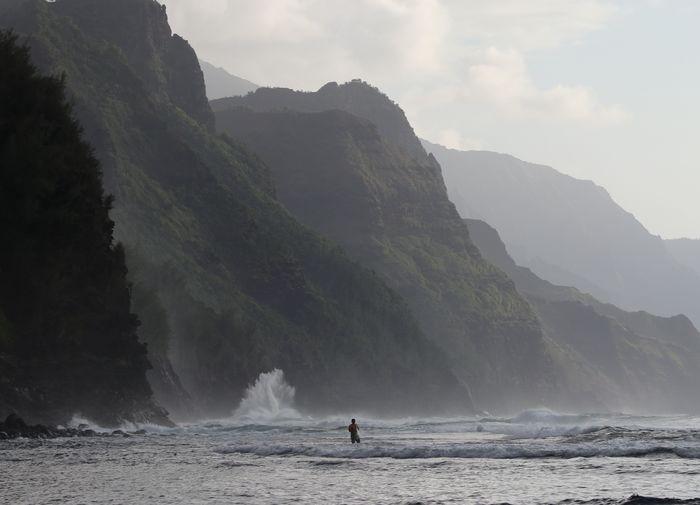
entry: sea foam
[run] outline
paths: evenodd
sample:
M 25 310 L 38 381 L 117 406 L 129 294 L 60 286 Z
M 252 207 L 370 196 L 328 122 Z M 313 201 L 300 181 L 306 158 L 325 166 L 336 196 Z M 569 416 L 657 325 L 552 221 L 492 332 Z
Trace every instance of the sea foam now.
M 295 388 L 288 384 L 285 380 L 283 371 L 279 369 L 274 369 L 269 372 L 261 373 L 254 384 L 249 386 L 233 416 L 234 420 L 260 424 L 264 424 L 297 419 L 304 417 L 293 407 L 295 394 Z

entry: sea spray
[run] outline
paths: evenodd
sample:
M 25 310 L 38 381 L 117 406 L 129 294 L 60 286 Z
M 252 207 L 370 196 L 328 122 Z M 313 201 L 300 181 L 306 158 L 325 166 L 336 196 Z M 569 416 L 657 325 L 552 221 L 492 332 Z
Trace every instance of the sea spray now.
M 293 407 L 295 393 L 295 389 L 285 381 L 283 370 L 275 369 L 269 372 L 261 373 L 255 383 L 249 387 L 234 414 L 234 418 L 255 423 L 266 423 L 283 420 L 298 419 L 303 416 Z

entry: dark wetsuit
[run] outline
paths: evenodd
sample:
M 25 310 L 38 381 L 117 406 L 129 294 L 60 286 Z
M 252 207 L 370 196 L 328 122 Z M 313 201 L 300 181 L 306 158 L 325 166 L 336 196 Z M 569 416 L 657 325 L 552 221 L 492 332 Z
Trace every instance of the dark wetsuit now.
M 360 443 L 360 438 L 358 433 L 359 429 L 359 426 L 355 423 L 353 423 L 349 425 L 348 429 L 351 435 L 351 441 L 353 444 L 356 443 Z

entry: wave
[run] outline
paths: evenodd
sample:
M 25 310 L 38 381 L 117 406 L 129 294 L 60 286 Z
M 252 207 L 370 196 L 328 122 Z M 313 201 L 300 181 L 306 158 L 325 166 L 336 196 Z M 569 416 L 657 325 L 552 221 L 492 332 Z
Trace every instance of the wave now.
M 651 497 L 636 495 L 631 496 L 620 500 L 611 498 L 591 500 L 581 500 L 571 499 L 560 502 L 556 505 L 700 505 L 700 498 L 681 499 L 675 498 Z
M 446 446 L 384 446 L 364 444 L 360 446 L 266 444 L 256 445 L 234 445 L 216 449 L 220 454 L 251 454 L 261 456 L 297 456 L 335 458 L 360 459 L 378 458 L 407 459 L 456 458 L 469 459 L 520 459 L 557 458 L 561 459 L 607 457 L 639 457 L 665 455 L 688 459 L 700 459 L 700 446 L 632 445 L 605 446 L 598 444 L 554 444 L 540 445 L 472 443 Z
M 303 417 L 293 406 L 296 389 L 285 382 L 283 370 L 275 369 L 269 372 L 261 373 L 254 384 L 249 386 L 239 406 L 233 414 L 234 419 L 248 420 L 254 423 L 267 422 L 278 422 L 299 419 Z
M 683 499 L 669 498 L 648 497 L 636 495 L 634 495 L 629 498 L 621 502 L 620 505 L 696 505 L 700 505 L 700 498 Z

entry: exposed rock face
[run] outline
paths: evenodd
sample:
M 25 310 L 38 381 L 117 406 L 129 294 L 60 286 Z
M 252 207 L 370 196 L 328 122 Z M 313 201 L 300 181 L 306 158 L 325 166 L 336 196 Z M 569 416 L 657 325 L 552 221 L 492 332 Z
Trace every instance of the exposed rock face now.
M 213 127 L 213 115 L 206 99 L 204 78 L 194 51 L 187 41 L 172 32 L 168 23 L 165 7 L 156 1 L 133 0 L 109 1 L 83 0 L 61 0 L 50 7 L 57 13 L 70 17 L 85 35 L 97 40 L 104 40 L 123 52 L 130 66 L 152 94 L 162 100 L 170 101 L 194 119 L 209 127 Z
M 412 131 L 400 110 L 374 88 L 355 82 L 342 86 L 328 85 L 315 94 L 295 93 L 282 89 L 261 89 L 247 97 L 219 102 L 219 106 L 242 105 L 273 112 L 257 112 L 244 108 L 221 108 L 217 113 L 217 128 L 248 144 L 270 167 L 280 199 L 299 220 L 345 247 L 352 257 L 373 269 L 406 299 L 428 336 L 452 357 L 451 367 L 469 386 L 478 407 L 486 409 L 515 409 L 553 399 L 555 388 L 536 316 L 505 275 L 483 260 L 470 240 L 468 231 L 446 194 L 439 166 L 434 159 L 410 147 L 418 142 L 405 142 L 404 133 Z M 383 127 L 345 112 L 345 96 L 352 96 L 352 109 L 362 111 L 371 103 L 374 116 L 390 109 Z M 313 114 L 293 111 L 301 102 L 303 109 L 327 107 L 328 111 Z M 398 132 L 391 126 L 396 117 L 404 118 Z M 329 97 L 343 97 L 338 103 Z
M 482 219 L 497 229 L 516 260 L 543 278 L 560 285 L 573 286 L 626 310 L 642 310 L 670 317 L 682 313 L 700 324 L 700 275 L 675 260 L 660 238 L 650 234 L 639 221 L 615 203 L 604 189 L 589 181 L 578 180 L 560 173 L 549 167 L 524 162 L 507 155 L 478 151 L 461 152 L 426 143 L 428 150 L 433 153 L 442 165 L 449 193 L 463 217 Z
M 551 342 L 550 349 L 560 369 L 558 373 L 569 380 L 568 389 L 585 401 L 593 401 L 592 406 L 604 404 L 615 410 L 633 409 L 650 412 L 698 412 L 700 397 L 700 334 L 685 316 L 662 318 L 643 312 L 626 312 L 612 305 L 603 303 L 573 288 L 554 285 L 536 276 L 531 270 L 517 265 L 508 253 L 496 230 L 480 220 L 467 220 L 472 239 L 486 258 L 507 273 L 536 309 Z
M 196 59 L 184 42 L 171 36 L 162 7 L 150 0 L 63 0 L 54 4 L 27 0 L 26 8 L 7 21 L 19 31 L 31 35 L 32 53 L 47 71 L 64 71 L 80 118 L 104 168 L 108 190 L 115 195 L 116 236 L 126 244 L 130 269 L 149 272 L 135 279 L 159 296 L 167 324 L 150 324 L 158 321 L 157 309 L 146 314 L 146 301 L 134 307 L 153 330 L 143 335 L 150 348 L 167 339 L 166 354 L 186 391 L 206 415 L 230 415 L 245 390 L 261 373 L 279 367 L 297 391 L 298 408 L 324 412 L 359 409 L 370 412 L 400 414 L 472 411 L 469 396 L 446 365 L 446 358 L 426 338 L 401 298 L 375 275 L 349 260 L 341 249 L 296 222 L 278 202 L 267 168 L 244 147 L 208 132 L 203 83 L 188 77 L 199 75 Z M 172 386 L 166 362 L 151 374 Z M 173 68 L 171 54 L 183 52 L 182 68 Z

